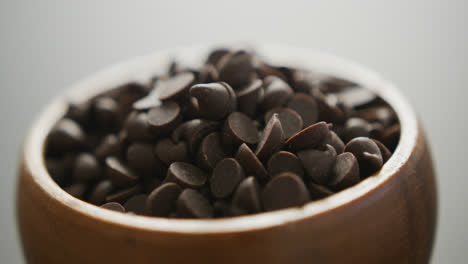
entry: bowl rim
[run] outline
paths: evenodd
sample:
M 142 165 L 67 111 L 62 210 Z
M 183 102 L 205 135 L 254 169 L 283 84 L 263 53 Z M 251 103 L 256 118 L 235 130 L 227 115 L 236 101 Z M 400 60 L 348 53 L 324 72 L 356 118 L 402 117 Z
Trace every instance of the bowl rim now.
M 364 197 L 373 190 L 385 184 L 408 160 L 414 150 L 418 134 L 418 122 L 414 111 L 395 86 L 375 72 L 357 63 L 323 52 L 302 48 L 273 44 L 256 43 L 254 48 L 269 61 L 276 64 L 291 65 L 329 74 L 348 79 L 375 91 L 393 108 L 400 122 L 401 130 L 400 141 L 392 156 L 378 173 L 351 187 L 323 199 L 309 202 L 303 206 L 244 216 L 215 219 L 175 219 L 130 215 L 100 208 L 71 196 L 55 183 L 46 170 L 43 154 L 46 136 L 58 119 L 63 116 L 69 101 L 83 101 L 100 92 L 129 81 L 147 81 L 152 75 L 165 71 L 169 60 L 175 56 L 188 65 L 197 65 L 215 45 L 201 45 L 186 47 L 181 47 L 158 51 L 145 56 L 137 57 L 110 67 L 90 76 L 70 87 L 67 92 L 55 98 L 40 114 L 27 134 L 23 149 L 24 168 L 29 172 L 34 182 L 50 199 L 87 217 L 118 226 L 155 232 L 193 234 L 206 234 L 244 232 L 275 227 L 326 213 Z M 225 47 L 239 47 L 230 45 L 221 45 Z

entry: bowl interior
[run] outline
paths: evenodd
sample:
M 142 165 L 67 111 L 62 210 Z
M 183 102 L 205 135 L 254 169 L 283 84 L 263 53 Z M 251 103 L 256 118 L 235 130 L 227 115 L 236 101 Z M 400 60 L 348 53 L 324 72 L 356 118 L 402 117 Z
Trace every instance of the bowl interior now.
M 34 180 L 46 194 L 60 203 L 96 220 L 129 227 L 165 232 L 194 233 L 244 232 L 254 229 L 268 228 L 320 214 L 346 204 L 365 195 L 371 190 L 385 183 L 408 159 L 414 148 L 418 131 L 416 117 L 411 107 L 393 84 L 387 81 L 374 72 L 358 64 L 327 54 L 306 49 L 284 46 L 259 44 L 254 46 L 265 60 L 275 64 L 289 65 L 348 79 L 374 91 L 387 102 L 395 110 L 401 126 L 400 141 L 394 153 L 377 175 L 369 177 L 356 185 L 323 199 L 310 202 L 302 207 L 285 209 L 276 211 L 237 217 L 206 220 L 171 219 L 129 215 L 103 209 L 73 197 L 60 188 L 49 175 L 46 169 L 43 156 L 46 138 L 51 128 L 65 113 L 69 101 L 83 101 L 103 91 L 129 81 L 147 82 L 151 76 L 165 71 L 170 59 L 175 57 L 185 65 L 195 65 L 200 64 L 210 50 L 210 46 L 195 46 L 161 51 L 147 56 L 138 57 L 100 72 L 72 86 L 65 94 L 58 97 L 41 113 L 29 132 L 24 147 L 25 168 L 30 171 Z

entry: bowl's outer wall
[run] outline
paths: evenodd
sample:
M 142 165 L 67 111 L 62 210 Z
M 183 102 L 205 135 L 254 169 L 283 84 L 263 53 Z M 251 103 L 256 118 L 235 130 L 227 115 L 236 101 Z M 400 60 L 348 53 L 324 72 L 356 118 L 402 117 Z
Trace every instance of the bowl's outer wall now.
M 437 213 L 437 197 L 435 180 L 429 148 L 419 124 L 416 146 L 408 161 L 383 184 L 361 197 L 332 210 L 303 219 L 264 229 L 258 229 L 241 232 L 197 234 L 172 233 L 118 225 L 84 215 L 52 199 L 36 184 L 26 166 L 21 166 L 17 189 L 17 211 L 21 237 L 26 258 L 29 263 L 118 263 L 321 263 L 428 263 L 432 248 L 435 230 Z

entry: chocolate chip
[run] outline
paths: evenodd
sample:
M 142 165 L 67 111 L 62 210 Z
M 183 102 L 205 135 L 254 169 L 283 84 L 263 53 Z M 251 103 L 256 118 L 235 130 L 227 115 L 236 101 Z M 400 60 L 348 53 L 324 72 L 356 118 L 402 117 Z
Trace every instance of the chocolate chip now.
M 219 60 L 218 65 L 219 72 L 219 76 L 220 80 L 226 82 L 230 85 L 235 89 L 241 88 L 249 83 L 255 75 L 255 71 L 251 55 L 245 52 L 238 52 L 227 56 L 223 56 L 223 58 Z
M 303 122 L 303 127 L 307 127 L 317 122 L 318 121 L 319 113 L 318 105 L 317 104 L 313 97 L 307 95 L 302 93 L 296 93 L 288 103 L 287 106 L 298 113 L 301 117 Z
M 135 185 L 135 186 L 120 190 L 114 193 L 107 196 L 106 195 L 105 201 L 108 202 L 115 202 L 124 203 L 131 197 L 138 194 L 142 191 L 142 189 L 140 185 Z
M 348 89 L 344 90 L 338 94 L 340 101 L 344 103 L 344 104 L 354 108 L 361 107 L 372 102 L 373 101 L 377 99 L 377 97 L 375 93 L 366 88 L 356 86 L 351 89 Z
M 196 98 L 198 103 L 198 114 L 203 118 L 211 120 L 218 120 L 222 119 L 230 113 L 234 111 L 237 103 L 235 93 L 229 85 L 225 83 L 220 82 L 218 83 L 211 83 L 199 84 L 195 85 L 190 88 L 190 95 Z
M 104 204 L 100 206 L 102 208 L 115 211 L 121 212 L 125 212 L 125 208 L 119 203 L 115 202 L 111 202 Z
M 396 118 L 394 111 L 392 111 L 389 107 L 385 106 L 378 106 L 380 107 L 375 107 L 367 109 L 365 109 L 355 112 L 355 116 L 364 119 L 369 122 L 377 122 L 381 123 L 384 127 L 389 126 Z
M 79 124 L 72 120 L 67 118 L 64 118 L 57 123 L 52 130 L 49 135 L 47 141 L 48 146 L 48 150 L 52 152 L 59 153 L 70 152 L 82 149 L 85 143 L 86 136 Z
M 259 142 L 259 137 L 257 129 L 255 125 L 251 119 L 246 115 L 240 112 L 233 112 L 227 117 L 223 131 L 223 136 L 222 140 L 225 145 L 230 146 L 236 148 L 243 143 L 253 145 Z
M 318 107 L 319 113 L 319 119 L 324 121 L 329 122 L 336 124 L 338 123 L 342 123 L 345 117 L 343 112 L 338 106 L 338 101 L 337 97 L 333 94 L 326 96 L 321 93 L 319 89 L 313 89 L 312 94 L 316 101 Z
M 286 138 L 288 138 L 292 136 L 298 132 L 303 128 L 303 121 L 300 115 L 295 111 L 289 108 L 273 108 L 265 114 L 265 122 L 267 123 L 268 121 L 274 113 L 277 113 L 283 129 Z
M 267 160 L 270 156 L 272 154 L 282 148 L 284 144 L 285 138 L 281 123 L 278 117 L 278 114 L 273 114 L 266 126 L 262 134 L 262 136 L 258 145 L 255 153 L 260 160 Z
M 148 176 L 158 176 L 163 177 L 165 174 L 165 167 L 163 163 L 159 160 L 154 152 L 154 147 L 152 144 L 136 142 L 131 144 L 127 149 L 126 158 L 129 166 L 143 175 Z
M 235 158 L 243 167 L 248 175 L 254 175 L 260 179 L 260 180 L 264 180 L 268 178 L 268 174 L 265 168 L 261 162 L 249 147 L 244 143 L 239 147 L 237 152 L 235 156 Z
M 133 109 L 141 111 L 156 107 L 161 105 L 161 101 L 159 100 L 159 96 L 157 87 L 158 87 L 157 81 L 156 80 L 150 93 L 144 97 L 133 103 Z
M 212 170 L 219 161 L 223 159 L 227 155 L 223 148 L 220 135 L 216 132 L 213 132 L 205 137 L 201 143 L 197 153 L 197 163 L 202 167 L 208 170 Z
M 81 199 L 83 199 L 85 193 L 87 188 L 87 185 L 83 183 L 75 183 L 65 188 L 64 190 L 68 193 L 76 198 Z
M 71 103 L 73 102 L 69 103 L 67 112 L 65 116 L 66 117 L 75 121 L 81 125 L 81 126 L 85 126 L 89 125 L 90 121 L 90 117 L 91 109 L 92 104 L 90 102 L 78 103 Z
M 386 129 L 382 135 L 381 140 L 389 149 L 389 150 L 394 151 L 396 148 L 398 144 L 400 136 L 400 125 L 398 124 L 396 124 Z
M 167 165 L 169 165 L 177 161 L 188 161 L 187 146 L 184 141 L 179 141 L 178 143 L 174 143 L 170 138 L 165 138 L 158 141 L 155 148 L 155 152 L 158 158 L 162 161 Z
M 219 73 L 214 65 L 208 64 L 203 66 L 202 66 L 198 80 L 199 83 L 204 83 L 217 82 L 219 79 Z
M 185 188 L 196 188 L 200 187 L 204 185 L 207 179 L 207 175 L 203 171 L 196 167 L 188 163 L 180 162 L 174 162 L 169 166 L 165 182 L 174 182 Z
M 370 127 L 368 122 L 363 119 L 357 118 L 351 118 L 346 121 L 346 122 L 343 130 L 341 134 L 344 141 L 348 142 L 352 139 L 358 137 L 368 137 L 369 135 L 369 131 Z
M 63 184 L 68 173 L 68 171 L 62 159 L 51 158 L 47 158 L 45 163 L 46 165 L 47 170 L 52 178 L 57 184 L 61 185 Z
M 214 217 L 227 217 L 232 215 L 232 210 L 230 205 L 227 201 L 221 200 L 216 200 L 213 205 Z
M 232 194 L 237 186 L 242 180 L 246 176 L 242 167 L 235 159 L 231 158 L 226 158 L 217 163 L 216 167 L 213 170 L 212 175 L 210 179 L 210 186 L 212 194 L 217 198 L 225 198 Z
M 218 122 L 201 119 L 193 119 L 184 123 L 175 130 L 173 134 L 173 140 L 178 143 L 182 134 L 182 138 L 186 139 L 188 149 L 191 154 L 195 154 L 198 147 L 203 138 L 210 133 L 215 131 L 220 127 Z
M 291 150 L 296 151 L 303 150 L 301 149 L 315 148 L 319 146 L 325 142 L 328 136 L 329 132 L 329 126 L 324 122 L 320 122 L 315 124 L 314 124 L 305 128 L 294 135 L 287 140 L 286 144 Z
M 96 185 L 92 191 L 89 200 L 89 202 L 96 205 L 102 204 L 105 200 L 106 197 L 113 191 L 114 187 L 111 181 L 109 180 L 103 180 Z
M 304 172 L 302 164 L 298 157 L 292 153 L 285 151 L 279 151 L 272 155 L 267 164 L 268 172 L 271 177 L 273 177 L 283 172 L 290 172 L 294 173 L 302 178 L 304 174 Z
M 383 161 L 383 163 L 387 162 L 389 158 L 390 158 L 392 154 L 385 145 L 381 142 L 377 140 L 373 139 L 373 140 L 377 145 L 381 153 Z
M 347 152 L 351 152 L 356 157 L 358 161 L 361 174 L 361 177 L 365 177 L 370 175 L 378 171 L 382 167 L 383 163 L 382 156 L 378 147 L 375 142 L 368 138 L 363 137 L 359 137 L 353 139 L 346 144 L 344 151 Z
M 214 212 L 213 208 L 207 199 L 201 194 L 197 191 L 192 189 L 185 189 L 179 196 L 177 202 L 177 208 L 179 216 L 183 217 L 204 218 L 209 218 L 213 217 Z
M 176 203 L 177 199 L 182 191 L 181 187 L 175 183 L 165 183 L 154 190 L 148 195 L 146 206 L 146 210 L 149 215 L 156 216 L 164 217 L 168 216 L 171 211 L 174 210 Z
M 243 210 L 247 213 L 256 213 L 261 211 L 261 206 L 259 194 L 259 187 L 255 177 L 251 176 L 246 178 L 240 183 L 235 192 L 232 201 L 232 207 Z
M 336 190 L 341 190 L 345 188 L 349 187 L 359 182 L 360 179 L 359 172 L 360 174 L 358 162 L 354 155 L 350 152 L 346 152 L 341 154 L 336 157 L 336 161 L 333 167 L 331 177 L 328 186 Z
M 268 211 L 275 210 L 302 205 L 309 201 L 309 194 L 305 185 L 301 178 L 293 173 L 286 172 L 279 175 L 273 178 L 267 184 L 261 194 L 261 201 L 265 210 Z
M 117 102 L 113 99 L 109 97 L 102 97 L 97 99 L 94 103 L 94 114 L 96 125 L 106 130 L 112 129 L 117 125 L 118 117 L 118 106 Z
M 73 173 L 73 178 L 77 181 L 87 181 L 96 180 L 101 177 L 101 168 L 96 158 L 92 154 L 88 153 L 83 153 L 78 155 L 76 159 L 74 168 Z
M 118 137 L 114 134 L 110 134 L 106 136 L 105 136 L 100 143 L 96 148 L 94 151 L 94 154 L 99 161 L 104 161 L 107 156 L 119 156 L 120 152 L 121 151 Z
M 125 202 L 123 206 L 124 206 L 126 212 L 132 212 L 139 215 L 145 215 L 146 213 L 146 203 L 148 195 L 144 194 L 140 194 L 132 197 Z
M 250 83 L 247 87 L 237 92 L 237 96 L 238 110 L 242 112 L 251 117 L 256 113 L 257 109 L 257 104 L 259 103 L 260 99 L 263 95 L 263 88 L 262 90 L 263 81 L 260 79 L 256 79 Z
M 163 103 L 159 106 L 153 108 L 149 111 L 147 116 L 148 122 L 149 127 L 154 134 L 159 135 L 166 135 L 170 133 L 174 129 L 182 122 L 182 118 L 179 106 L 177 103 L 168 101 Z
M 322 185 L 317 184 L 312 181 L 310 181 L 308 185 L 310 194 L 313 200 L 314 199 L 320 199 L 331 195 L 335 193 L 334 192 L 328 188 Z
M 144 112 L 132 112 L 128 117 L 124 124 L 124 128 L 123 128 L 126 133 L 127 138 L 131 141 L 152 141 L 155 139 L 155 135 L 151 133 L 148 122 L 148 114 Z
M 105 161 L 107 169 L 107 176 L 116 186 L 125 187 L 133 185 L 138 181 L 138 176 L 134 172 L 115 157 L 108 157 Z
M 138 83 L 132 82 L 121 86 L 116 89 L 115 92 L 117 94 L 118 102 L 118 118 L 120 122 L 125 120 L 125 117 L 132 111 L 133 107 L 132 107 L 135 102 L 140 99 L 147 95 L 148 91 L 148 87 Z
M 331 171 L 336 159 L 336 152 L 334 148 L 327 144 L 324 150 L 315 149 L 311 149 L 303 150 L 297 153 L 298 156 L 304 167 L 308 177 L 312 179 L 316 183 L 321 184 L 325 184 L 329 182 L 329 178 Z
M 280 78 L 285 81 L 288 81 L 287 77 L 279 70 L 276 68 L 267 64 L 263 64 L 258 68 L 257 69 L 257 73 L 260 79 L 261 77 L 262 79 L 268 76 L 273 75 Z
M 159 99 L 163 100 L 167 100 L 184 101 L 188 95 L 188 91 L 193 82 L 194 82 L 195 78 L 194 74 L 190 72 L 183 72 L 185 73 L 180 73 L 166 80 L 161 80 L 157 82 L 157 86 L 159 97 Z
M 276 107 L 280 107 L 284 105 L 290 98 L 293 94 L 292 88 L 285 82 L 281 79 L 275 76 L 269 76 L 264 79 L 264 96 L 263 100 L 262 105 L 265 110 L 268 110 Z
M 147 193 L 152 191 L 161 185 L 162 181 L 160 178 L 156 177 L 144 177 L 143 180 L 144 187 L 144 191 L 147 192 Z
M 343 142 L 339 136 L 333 131 L 330 131 L 330 132 L 326 141 L 326 144 L 328 144 L 334 147 L 337 154 L 339 154 L 343 153 L 344 147 L 345 146 Z
M 225 48 L 219 48 L 214 50 L 209 54 L 209 55 L 206 61 L 206 64 L 217 65 L 217 64 L 222 57 L 230 53 L 230 50 Z

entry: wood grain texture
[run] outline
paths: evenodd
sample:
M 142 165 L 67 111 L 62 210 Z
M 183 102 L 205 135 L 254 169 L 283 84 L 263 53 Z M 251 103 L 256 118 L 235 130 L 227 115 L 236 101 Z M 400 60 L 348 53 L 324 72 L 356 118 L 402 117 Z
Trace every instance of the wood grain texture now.
M 435 177 L 429 147 L 425 139 L 421 125 L 404 99 L 385 82 L 359 66 L 352 66 L 338 60 L 329 64 L 344 68 L 336 74 L 352 80 L 377 86 L 376 91 L 393 106 L 399 117 L 402 125 L 402 139 L 396 152 L 377 176 L 372 176 L 357 185 L 322 200 L 310 203 L 301 209 L 291 209 L 223 220 L 174 220 L 126 215 L 102 209 L 73 198 L 58 187 L 47 174 L 42 157 L 43 141 L 53 124 L 65 110 L 64 102 L 52 104 L 41 116 L 29 135 L 24 148 L 18 175 L 17 194 L 17 218 L 24 251 L 28 263 L 182 263 L 412 263 L 428 263 L 431 255 L 437 216 L 437 197 Z M 150 68 L 148 62 L 142 62 L 112 71 L 83 83 L 88 92 L 81 92 L 83 99 L 102 89 L 111 88 L 114 81 L 123 82 L 116 77 L 128 72 L 131 67 L 140 72 L 142 68 Z M 301 56 L 308 61 L 314 61 L 314 57 L 302 56 L 303 51 L 283 50 L 283 54 L 297 58 Z M 318 68 L 328 65 L 316 58 Z M 362 80 L 351 78 L 360 75 Z

